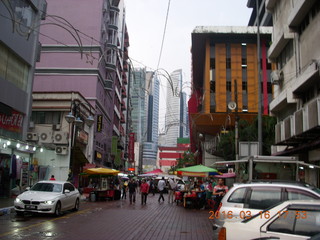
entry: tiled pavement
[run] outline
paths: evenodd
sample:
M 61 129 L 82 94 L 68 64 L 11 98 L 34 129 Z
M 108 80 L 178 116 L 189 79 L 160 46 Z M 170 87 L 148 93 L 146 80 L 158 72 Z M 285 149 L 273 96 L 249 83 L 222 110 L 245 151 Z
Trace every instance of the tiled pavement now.
M 131 205 L 128 199 L 124 200 L 93 202 L 82 202 L 79 213 L 74 215 L 70 213 L 65 214 L 65 218 L 54 220 L 54 229 L 52 223 L 46 225 L 45 223 L 38 226 L 34 230 L 42 232 L 48 231 L 48 227 L 59 235 L 50 239 L 78 239 L 76 240 L 86 239 L 105 240 L 103 239 L 120 240 L 186 240 L 210 240 L 215 239 L 212 227 L 212 220 L 207 219 L 210 217 L 209 210 L 186 209 L 182 206 L 178 206 L 174 203 L 163 202 L 158 203 L 158 195 L 153 196 L 149 195 L 146 205 L 141 205 L 140 195 L 137 193 L 137 202 Z M 28 238 L 26 234 L 24 239 L 42 239 L 29 234 Z M 35 217 L 34 220 L 38 221 L 40 217 Z M 9 239 L 17 239 L 12 236 Z M 167 200 L 167 194 L 164 199 Z

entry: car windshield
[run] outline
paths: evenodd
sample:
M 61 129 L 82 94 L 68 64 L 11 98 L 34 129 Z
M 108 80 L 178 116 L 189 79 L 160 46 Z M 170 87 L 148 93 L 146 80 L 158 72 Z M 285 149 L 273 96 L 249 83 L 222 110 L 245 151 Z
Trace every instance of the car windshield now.
M 61 184 L 53 183 L 38 183 L 34 185 L 31 189 L 32 191 L 36 191 L 51 192 L 61 192 L 62 190 L 62 186 Z

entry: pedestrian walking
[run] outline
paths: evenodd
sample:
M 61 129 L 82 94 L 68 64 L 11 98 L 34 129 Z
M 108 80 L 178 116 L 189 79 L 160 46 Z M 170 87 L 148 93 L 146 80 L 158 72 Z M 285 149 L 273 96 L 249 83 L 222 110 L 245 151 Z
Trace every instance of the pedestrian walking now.
M 163 195 L 166 184 L 164 177 L 163 176 L 161 180 L 159 180 L 158 185 L 158 189 L 160 193 L 160 195 L 158 201 L 159 203 L 161 199 L 164 201 L 165 201 Z
M 174 201 L 174 193 L 177 185 L 175 181 L 173 180 L 175 179 L 169 178 L 168 183 L 169 181 L 168 188 L 168 203 L 173 203 Z
M 145 179 L 143 179 L 141 184 L 140 187 L 141 198 L 141 202 L 142 206 L 144 204 L 146 204 L 147 198 L 147 196 L 149 192 L 149 185 L 147 184 Z
M 51 175 L 51 178 L 48 180 L 56 180 L 54 176 L 55 175 Z
M 150 191 L 153 195 L 154 197 L 155 193 L 155 184 L 153 179 L 151 179 L 150 184 Z
M 128 184 L 128 183 L 129 182 L 125 181 L 122 186 L 122 199 L 125 198 L 126 200 L 126 195 Z
M 133 178 L 132 178 L 128 184 L 129 194 L 130 205 L 131 204 L 133 203 L 131 202 L 135 203 L 136 197 L 136 191 L 137 185 Z

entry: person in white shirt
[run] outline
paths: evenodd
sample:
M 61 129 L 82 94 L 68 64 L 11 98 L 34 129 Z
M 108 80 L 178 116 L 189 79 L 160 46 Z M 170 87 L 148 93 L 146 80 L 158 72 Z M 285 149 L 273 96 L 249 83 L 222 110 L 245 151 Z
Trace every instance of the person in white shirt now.
M 158 201 L 159 203 L 161 199 L 164 201 L 164 197 L 163 196 L 164 190 L 166 183 L 164 179 L 164 178 L 163 176 L 161 180 L 159 180 L 158 185 L 158 189 L 160 193 L 160 195 Z
M 173 203 L 174 202 L 174 198 L 173 198 L 175 190 L 177 185 L 175 181 L 173 180 L 175 179 L 169 178 L 168 183 L 169 181 L 168 190 L 168 201 L 169 203 Z

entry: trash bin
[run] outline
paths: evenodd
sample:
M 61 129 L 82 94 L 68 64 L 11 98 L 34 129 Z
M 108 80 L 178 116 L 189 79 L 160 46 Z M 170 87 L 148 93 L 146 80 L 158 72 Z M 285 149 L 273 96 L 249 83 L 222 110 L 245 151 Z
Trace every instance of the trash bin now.
M 96 200 L 96 193 L 95 192 L 91 192 L 90 195 L 90 201 L 95 202 Z

